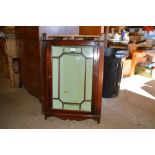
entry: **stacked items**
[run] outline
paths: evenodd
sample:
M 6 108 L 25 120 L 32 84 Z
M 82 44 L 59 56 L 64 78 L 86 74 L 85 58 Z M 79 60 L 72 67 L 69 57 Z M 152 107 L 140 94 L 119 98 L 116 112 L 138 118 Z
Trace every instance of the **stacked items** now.
M 11 83 L 11 87 L 18 87 L 19 85 L 19 70 L 17 74 L 17 68 L 16 71 L 15 71 L 14 67 L 19 65 L 17 64 L 18 56 L 16 47 L 15 30 L 14 26 L 1 26 L 0 29 L 0 77 L 3 78 L 9 78 Z M 14 64 L 15 61 L 15 66 Z
M 16 48 L 16 40 L 12 38 L 1 38 L 0 41 L 0 78 L 6 78 L 10 79 L 11 87 L 18 87 L 19 85 L 19 71 L 17 71 L 18 66 L 19 66 L 17 62 L 18 62 L 18 56 Z
M 135 74 L 137 74 L 147 77 L 151 78 L 155 78 L 155 62 L 152 62 L 153 57 L 149 55 L 147 55 L 145 56 L 146 60 L 145 62 L 142 62 L 138 64 L 137 65 L 135 70 Z

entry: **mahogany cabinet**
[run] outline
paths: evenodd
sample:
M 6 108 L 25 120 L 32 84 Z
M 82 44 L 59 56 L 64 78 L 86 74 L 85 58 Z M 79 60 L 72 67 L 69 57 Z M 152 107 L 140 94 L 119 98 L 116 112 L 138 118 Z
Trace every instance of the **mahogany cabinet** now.
M 102 91 L 103 73 L 103 53 L 104 55 L 103 48 L 103 42 L 91 40 L 48 40 L 44 40 L 43 53 L 44 53 L 43 57 L 44 61 L 43 67 L 44 79 L 43 83 L 44 93 L 43 108 L 44 114 L 46 119 L 51 116 L 57 117 L 63 119 L 73 119 L 77 120 L 92 119 L 96 120 L 99 124 L 101 115 Z

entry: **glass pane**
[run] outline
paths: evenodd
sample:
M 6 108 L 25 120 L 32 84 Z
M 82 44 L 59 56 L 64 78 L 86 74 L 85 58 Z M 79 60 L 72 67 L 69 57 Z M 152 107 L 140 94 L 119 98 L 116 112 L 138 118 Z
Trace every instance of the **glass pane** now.
M 62 104 L 59 100 L 55 99 L 53 99 L 53 109 L 62 109 Z
M 78 54 L 81 52 L 81 46 L 66 46 L 64 47 L 64 51 L 69 53 L 63 53 L 63 47 L 57 46 L 52 46 L 53 57 L 59 57 L 57 58 L 52 58 L 52 75 L 53 91 L 53 98 L 57 98 L 58 99 L 53 99 L 53 109 L 57 109 L 74 110 L 80 110 L 80 103 L 81 105 L 81 111 L 91 111 L 92 88 L 92 84 L 93 64 L 93 59 L 85 59 L 88 58 L 93 58 L 93 47 L 89 46 L 84 46 L 82 47 L 82 51 L 85 56 L 85 58 L 82 54 Z M 60 97 L 58 94 L 58 82 L 60 80 Z M 57 79 L 59 78 L 58 73 L 60 72 L 60 79 Z M 59 69 L 59 64 L 60 66 L 60 71 Z M 89 101 L 84 101 L 86 100 L 91 100 Z M 85 93 L 85 97 L 84 99 L 84 95 Z
M 67 46 L 69 47 L 65 46 L 64 48 L 64 52 L 73 52 L 80 53 L 81 51 L 81 46 Z
M 81 111 L 89 111 L 90 113 L 91 109 L 91 101 L 86 101 L 82 103 L 81 106 Z
M 82 52 L 84 55 L 85 56 L 89 58 L 93 58 L 93 47 L 91 46 L 82 46 Z
M 91 59 L 87 59 L 86 62 L 86 100 L 91 100 L 92 96 L 92 81 L 93 67 L 93 60 Z
M 53 57 L 59 57 L 63 52 L 63 47 L 59 46 L 52 46 L 52 51 Z
M 67 110 L 80 110 L 79 107 L 81 106 L 78 104 L 64 104 L 64 109 Z
M 81 103 L 84 99 L 84 86 L 85 68 L 85 58 L 81 55 L 71 54 L 73 55 L 63 55 L 60 60 L 60 97 L 63 102 L 77 103 Z
M 58 98 L 58 59 L 53 59 L 53 65 L 52 69 L 53 81 L 53 98 Z

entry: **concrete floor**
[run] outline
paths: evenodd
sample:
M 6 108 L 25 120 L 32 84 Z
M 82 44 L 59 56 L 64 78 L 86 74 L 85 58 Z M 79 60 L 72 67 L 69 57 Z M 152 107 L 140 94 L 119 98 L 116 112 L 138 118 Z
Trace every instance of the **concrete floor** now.
M 131 78 L 125 78 L 122 80 L 120 93 L 118 97 L 107 99 L 103 98 L 102 112 L 101 123 L 99 124 L 92 120 L 77 121 L 63 120 L 53 117 L 51 117 L 46 120 L 44 119 L 44 115 L 41 114 L 41 105 L 36 97 L 31 95 L 23 88 L 20 89 L 16 88 L 10 88 L 9 81 L 5 80 L 0 80 L 0 128 L 25 128 L 23 129 L 32 128 L 41 128 L 39 129 L 48 128 L 71 128 L 75 129 L 85 128 L 89 129 L 90 128 L 109 128 L 107 129 L 115 128 L 113 129 L 122 128 L 124 129 L 129 128 L 133 129 L 136 128 L 155 128 L 155 81 L 147 78 L 135 76 Z

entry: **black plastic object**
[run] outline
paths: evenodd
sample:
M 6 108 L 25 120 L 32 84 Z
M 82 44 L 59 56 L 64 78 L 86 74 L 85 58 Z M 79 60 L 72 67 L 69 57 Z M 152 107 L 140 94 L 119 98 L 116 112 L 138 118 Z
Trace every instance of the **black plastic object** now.
M 114 55 L 116 51 L 114 48 L 105 48 L 104 51 L 104 56 L 108 57 L 113 56 L 114 56 Z
M 120 84 L 122 75 L 122 70 L 123 66 L 122 59 L 123 58 L 127 57 L 129 53 L 128 52 L 127 50 L 117 49 L 115 49 L 105 48 L 104 63 L 104 77 L 103 88 L 103 92 L 102 96 L 106 98 L 111 98 L 119 95 Z M 106 53 L 107 52 L 109 53 Z

